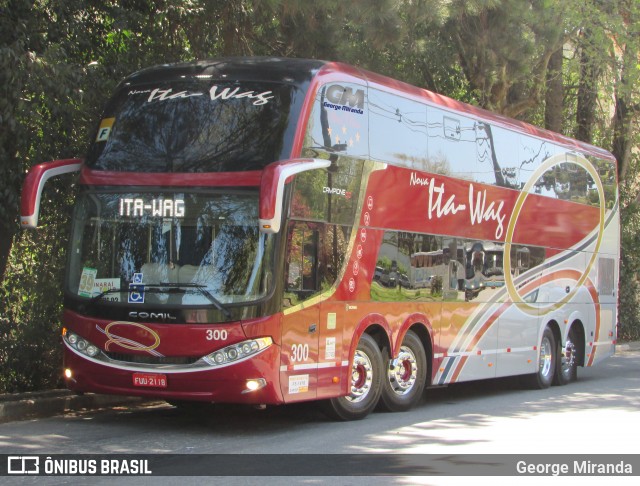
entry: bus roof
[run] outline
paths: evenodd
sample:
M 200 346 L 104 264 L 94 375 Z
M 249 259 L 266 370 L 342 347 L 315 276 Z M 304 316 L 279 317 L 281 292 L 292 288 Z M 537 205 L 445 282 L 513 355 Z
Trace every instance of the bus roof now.
M 334 80 L 339 79 L 342 74 L 346 81 L 362 80 L 370 87 L 377 88 L 448 110 L 487 121 L 492 124 L 530 136 L 551 141 L 582 153 L 615 162 L 614 156 L 606 150 L 539 127 L 452 99 L 446 96 L 359 68 L 344 63 L 305 59 L 272 57 L 231 57 L 161 65 L 144 69 L 129 76 L 121 83 L 121 87 L 131 87 L 136 85 L 161 81 L 170 81 L 192 76 L 206 78 L 251 81 L 267 81 L 291 84 L 306 89 L 311 83 L 318 84 L 323 83 L 323 78 L 328 77 Z
M 167 64 L 155 66 L 138 71 L 129 76 L 121 84 L 125 86 L 132 86 L 154 82 L 179 80 L 186 77 L 192 77 L 252 81 L 268 81 L 299 85 L 309 83 L 326 62 L 314 60 L 281 58 L 273 57 L 236 57 Z

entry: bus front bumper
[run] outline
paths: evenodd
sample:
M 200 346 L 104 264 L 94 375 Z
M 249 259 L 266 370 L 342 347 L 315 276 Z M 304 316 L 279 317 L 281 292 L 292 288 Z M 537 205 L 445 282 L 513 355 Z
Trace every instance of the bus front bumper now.
M 279 384 L 279 374 L 272 364 L 279 363 L 279 346 L 272 345 L 258 355 L 244 361 L 225 366 L 194 370 L 187 367 L 181 371 L 174 366 L 170 369 L 162 368 L 136 367 L 135 363 L 104 363 L 88 359 L 65 346 L 64 355 L 64 372 L 66 385 L 70 390 L 78 392 L 89 392 L 175 400 L 247 404 L 282 404 L 283 400 Z

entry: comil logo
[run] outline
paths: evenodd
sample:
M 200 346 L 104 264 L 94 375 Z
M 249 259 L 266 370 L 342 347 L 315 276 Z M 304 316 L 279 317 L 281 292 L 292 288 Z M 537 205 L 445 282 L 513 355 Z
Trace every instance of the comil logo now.
M 40 473 L 39 460 L 39 456 L 8 456 L 7 470 L 8 474 L 23 475 L 35 475 Z
M 162 321 L 177 320 L 177 318 L 171 314 L 167 312 L 141 312 L 133 311 L 129 313 L 129 317 L 133 318 L 142 319 L 158 320 Z

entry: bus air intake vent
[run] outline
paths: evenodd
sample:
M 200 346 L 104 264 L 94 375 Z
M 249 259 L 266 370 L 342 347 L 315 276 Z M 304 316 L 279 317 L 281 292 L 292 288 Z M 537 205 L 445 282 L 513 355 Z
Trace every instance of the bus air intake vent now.
M 200 358 L 196 357 L 181 356 L 163 357 L 136 355 L 121 353 L 106 352 L 105 354 L 112 360 L 130 363 L 148 364 L 155 365 L 189 365 L 195 363 Z

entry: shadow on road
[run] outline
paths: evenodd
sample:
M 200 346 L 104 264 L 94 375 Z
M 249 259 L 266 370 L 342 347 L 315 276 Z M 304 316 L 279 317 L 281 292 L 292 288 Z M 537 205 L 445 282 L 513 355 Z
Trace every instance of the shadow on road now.
M 261 410 L 245 406 L 216 404 L 190 407 L 176 407 L 161 401 L 133 407 L 116 407 L 98 412 L 88 412 L 43 420 L 2 425 L 0 429 L 0 451 L 15 453 L 19 451 L 71 453 L 79 452 L 96 453 L 257 453 L 266 452 L 299 453 L 318 453 L 318 443 L 326 443 L 330 452 L 393 452 L 395 444 L 403 447 L 446 446 L 479 446 L 490 440 L 498 422 L 507 430 L 512 424 L 552 414 L 561 419 L 563 414 L 607 409 L 608 413 L 637 411 L 640 407 L 640 353 L 613 357 L 595 368 L 579 369 L 579 381 L 563 387 L 554 387 L 544 390 L 526 390 L 513 378 L 451 385 L 444 388 L 427 389 L 420 405 L 406 413 L 374 413 L 362 421 L 333 424 L 324 416 L 315 402 L 271 407 Z M 333 436 L 338 431 L 348 437 L 331 446 Z M 45 421 L 52 432 L 43 434 L 39 426 Z M 292 440 L 292 432 L 300 433 L 300 440 Z M 445 434 L 457 430 L 465 431 L 460 434 Z

